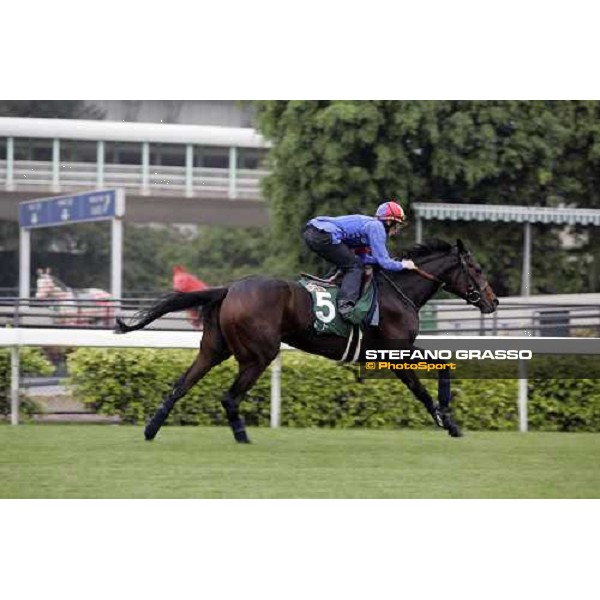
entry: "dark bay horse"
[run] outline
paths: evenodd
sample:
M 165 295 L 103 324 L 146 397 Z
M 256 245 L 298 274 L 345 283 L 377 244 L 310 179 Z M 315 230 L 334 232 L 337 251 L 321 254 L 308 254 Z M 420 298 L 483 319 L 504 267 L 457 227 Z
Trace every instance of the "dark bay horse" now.
M 116 333 L 124 333 L 142 328 L 164 314 L 200 306 L 203 314 L 204 330 L 199 353 L 188 370 L 181 376 L 145 428 L 145 439 L 150 440 L 154 438 L 177 401 L 216 365 L 233 355 L 239 364 L 238 374 L 222 401 L 235 441 L 245 443 L 249 441 L 239 409 L 241 400 L 279 352 L 282 342 L 307 352 L 338 360 L 344 355 L 348 340 L 339 336 L 318 334 L 313 327 L 312 301 L 308 292 L 296 282 L 258 276 L 241 279 L 227 286 L 195 292 L 170 294 L 138 314 L 130 326 L 117 318 Z M 442 287 L 476 307 L 483 313 L 495 312 L 498 301 L 479 265 L 459 239 L 455 247 L 440 240 L 432 240 L 411 249 L 407 254 L 422 270 L 421 275 L 413 271 L 394 272 L 381 270 L 375 272 L 379 298 L 380 318 L 378 327 L 367 327 L 364 333 L 363 348 L 389 347 L 390 341 L 411 350 L 419 329 L 419 309 Z M 462 434 L 453 419 L 450 408 L 450 380 L 447 371 L 441 371 L 438 383 L 438 404 L 434 401 L 413 370 L 394 372 L 426 408 L 438 426 L 445 428 L 453 438 Z M 358 359 L 364 361 L 364 351 Z

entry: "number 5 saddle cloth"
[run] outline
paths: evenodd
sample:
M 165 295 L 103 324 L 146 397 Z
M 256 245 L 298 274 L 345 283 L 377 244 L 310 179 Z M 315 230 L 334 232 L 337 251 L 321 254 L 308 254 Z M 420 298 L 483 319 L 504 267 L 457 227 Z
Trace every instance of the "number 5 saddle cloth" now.
M 337 309 L 337 299 L 339 288 L 335 281 L 321 279 L 307 274 L 303 275 L 297 282 L 311 294 L 314 319 L 313 325 L 317 333 L 337 335 L 347 338 L 350 334 L 354 325 L 358 325 L 362 328 L 369 326 L 377 326 L 379 322 L 379 314 L 376 285 L 374 277 L 366 277 L 362 287 L 360 297 L 351 313 L 343 320 L 339 315 Z

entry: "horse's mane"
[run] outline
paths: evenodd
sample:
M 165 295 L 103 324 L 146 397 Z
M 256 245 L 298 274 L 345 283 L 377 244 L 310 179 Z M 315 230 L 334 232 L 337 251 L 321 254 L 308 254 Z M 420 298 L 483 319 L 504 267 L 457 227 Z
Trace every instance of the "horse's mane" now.
M 449 252 L 453 246 L 447 242 L 437 238 L 433 238 L 425 241 L 425 242 L 416 244 L 412 247 L 404 251 L 403 256 L 407 257 L 411 259 L 420 258 L 438 252 Z

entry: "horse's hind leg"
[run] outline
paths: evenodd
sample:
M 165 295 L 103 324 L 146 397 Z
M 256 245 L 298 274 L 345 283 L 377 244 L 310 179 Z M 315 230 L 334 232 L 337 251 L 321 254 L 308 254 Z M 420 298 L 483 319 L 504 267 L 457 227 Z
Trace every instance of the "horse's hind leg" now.
M 145 439 L 149 441 L 153 440 L 168 417 L 176 402 L 180 399 L 215 366 L 227 359 L 231 354 L 220 332 L 212 327 L 203 337 L 200 351 L 189 369 L 178 379 L 158 410 L 147 424 L 144 431 Z
M 279 352 L 280 346 L 279 340 L 270 335 L 260 337 L 257 331 L 252 347 L 238 348 L 236 355 L 239 365 L 238 374 L 232 385 L 223 397 L 222 405 L 225 410 L 229 424 L 232 430 L 235 440 L 240 443 L 249 443 L 243 420 L 239 413 L 239 405 L 244 396 L 254 385 L 258 379 Z
M 243 420 L 239 412 L 239 405 L 246 392 L 251 389 L 271 361 L 278 354 L 276 349 L 273 355 L 269 360 L 258 360 L 248 363 L 240 363 L 238 374 L 231 387 L 225 394 L 222 401 L 222 405 L 225 410 L 227 418 L 235 439 L 239 443 L 250 443 Z

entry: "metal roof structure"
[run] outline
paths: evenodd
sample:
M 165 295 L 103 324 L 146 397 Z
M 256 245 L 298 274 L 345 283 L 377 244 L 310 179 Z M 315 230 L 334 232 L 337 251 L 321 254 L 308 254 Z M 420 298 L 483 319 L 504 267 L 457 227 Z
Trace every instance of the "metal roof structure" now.
M 195 125 L 129 122 L 121 122 L 93 120 L 0 117 L 0 137 L 12 137 L 43 138 L 100 141 L 194 144 L 209 146 L 220 146 L 250 148 L 267 148 L 271 145 L 254 128 L 247 128 Z
M 429 219 L 479 221 L 530 223 L 543 223 L 573 225 L 577 224 L 584 225 L 600 225 L 600 210 L 563 207 L 541 207 L 500 205 L 441 203 L 413 203 L 412 208 L 417 218 Z
M 411 207 L 415 214 L 416 226 L 416 241 L 421 242 L 423 238 L 423 220 L 429 220 L 436 219 L 449 221 L 510 222 L 523 224 L 523 255 L 521 289 L 521 296 L 530 296 L 532 268 L 531 264 L 532 234 L 531 225 L 537 223 L 564 225 L 589 225 L 596 226 L 600 225 L 600 209 L 585 209 L 565 207 L 541 207 L 501 205 L 468 204 L 437 202 L 413 203 Z

